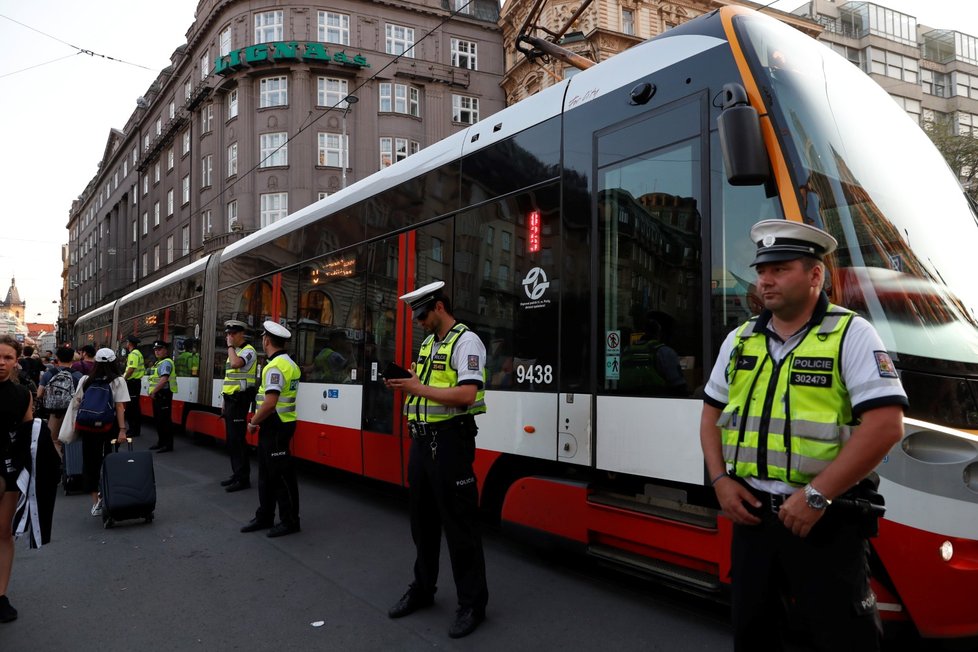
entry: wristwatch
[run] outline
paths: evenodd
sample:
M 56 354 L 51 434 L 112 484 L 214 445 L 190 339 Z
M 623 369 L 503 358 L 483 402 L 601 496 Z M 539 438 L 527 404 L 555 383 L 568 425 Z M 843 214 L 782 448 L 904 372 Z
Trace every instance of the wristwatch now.
M 823 510 L 833 502 L 825 496 L 810 483 L 805 485 L 804 490 L 807 506 L 816 510 Z

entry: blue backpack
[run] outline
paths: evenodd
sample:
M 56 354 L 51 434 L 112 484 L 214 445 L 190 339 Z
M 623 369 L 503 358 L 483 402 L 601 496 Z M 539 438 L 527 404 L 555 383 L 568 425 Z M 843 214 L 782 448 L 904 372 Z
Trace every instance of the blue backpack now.
M 84 389 L 80 405 L 77 411 L 75 425 L 77 430 L 89 432 L 107 433 L 111 430 L 116 418 L 115 402 L 109 380 L 103 378 L 89 379 Z

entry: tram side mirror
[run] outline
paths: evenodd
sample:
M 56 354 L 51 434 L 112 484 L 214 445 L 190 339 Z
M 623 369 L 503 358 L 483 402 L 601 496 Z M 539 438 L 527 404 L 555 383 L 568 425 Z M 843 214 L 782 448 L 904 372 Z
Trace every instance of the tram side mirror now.
M 746 91 L 739 83 L 728 83 L 723 86 L 722 95 L 722 110 L 718 118 L 718 126 L 720 142 L 728 182 L 735 186 L 763 185 L 770 179 L 770 165 L 761 135 L 758 115 L 756 111 L 749 103 Z

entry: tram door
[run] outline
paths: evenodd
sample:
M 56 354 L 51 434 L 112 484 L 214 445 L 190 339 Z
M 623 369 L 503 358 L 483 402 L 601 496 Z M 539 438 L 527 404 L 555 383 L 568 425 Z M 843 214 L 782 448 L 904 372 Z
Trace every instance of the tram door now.
M 600 247 L 597 286 L 597 384 L 595 462 L 603 470 L 678 479 L 703 475 L 697 446 L 688 446 L 689 427 L 698 423 L 699 401 L 687 400 L 703 381 L 703 279 L 702 235 L 705 190 L 709 176 L 707 151 L 703 131 L 706 94 L 673 103 L 629 123 L 616 125 L 596 134 L 596 220 Z

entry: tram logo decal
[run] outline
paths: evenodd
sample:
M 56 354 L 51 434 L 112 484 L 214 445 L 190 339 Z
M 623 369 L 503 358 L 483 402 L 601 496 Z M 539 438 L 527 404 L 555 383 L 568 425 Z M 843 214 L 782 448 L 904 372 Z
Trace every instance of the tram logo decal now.
M 550 283 L 544 271 L 541 267 L 535 267 L 530 269 L 522 281 L 523 289 L 529 300 L 520 304 L 521 308 L 528 309 L 542 308 L 550 304 L 550 300 L 543 298 L 550 286 Z

